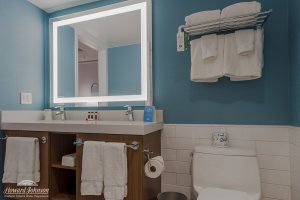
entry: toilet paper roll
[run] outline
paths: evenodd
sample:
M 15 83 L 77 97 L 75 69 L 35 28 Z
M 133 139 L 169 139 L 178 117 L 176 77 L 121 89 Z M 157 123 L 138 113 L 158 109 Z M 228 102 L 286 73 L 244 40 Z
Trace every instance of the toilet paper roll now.
M 157 178 L 161 175 L 165 168 L 164 161 L 162 157 L 160 156 L 158 156 L 151 159 L 146 163 L 144 168 L 145 174 L 147 177 L 152 178 Z

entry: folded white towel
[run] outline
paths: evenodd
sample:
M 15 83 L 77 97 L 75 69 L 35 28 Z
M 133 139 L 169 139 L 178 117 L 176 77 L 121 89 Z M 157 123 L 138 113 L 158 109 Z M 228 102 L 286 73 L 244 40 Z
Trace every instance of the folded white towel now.
M 18 172 L 18 176 L 17 181 L 18 183 L 24 180 L 31 180 L 35 182 L 39 182 L 40 180 L 40 163 L 39 146 L 39 142 L 38 138 L 22 138 L 18 148 L 19 148 L 20 152 L 19 151 Z
M 203 54 L 201 46 L 201 41 L 203 38 L 196 39 L 191 41 L 191 80 L 195 82 L 205 82 L 209 83 L 213 82 L 217 82 L 220 77 L 224 76 L 223 63 L 224 59 L 223 55 L 224 47 L 224 35 L 218 35 L 217 38 L 217 55 L 215 58 L 211 59 L 203 59 Z
M 18 169 L 18 161 L 19 155 L 18 157 L 19 151 L 19 143 L 18 139 L 13 137 L 8 137 L 10 138 L 7 138 L 5 155 L 4 170 L 4 172 L 2 182 L 5 183 L 17 183 Z
M 224 68 L 227 76 L 233 81 L 251 80 L 260 78 L 262 74 L 262 70 L 264 62 L 263 59 L 263 43 L 264 39 L 263 34 L 263 30 L 259 29 L 255 31 L 255 43 L 254 50 L 252 53 L 245 55 L 241 55 L 237 53 L 237 46 L 235 36 L 235 34 L 229 34 L 225 36 L 224 59 Z
M 82 164 L 81 185 L 81 195 L 94 195 L 99 196 L 102 194 L 103 188 L 103 165 L 103 154 L 104 142 L 88 141 L 86 141 L 84 145 L 83 151 Z
M 234 4 L 227 7 L 222 10 L 221 17 L 222 19 L 225 18 L 240 16 L 250 14 L 255 14 L 260 12 L 261 10 L 261 5 L 260 3 L 256 1 L 251 1 L 253 2 L 243 2 Z
M 218 39 L 216 34 L 209 34 L 211 35 L 206 35 L 202 37 L 201 41 L 202 57 L 204 60 L 207 59 L 211 59 L 217 57 L 218 53 Z
M 127 154 L 126 145 L 123 143 L 106 143 L 104 147 L 104 186 L 105 184 L 104 191 L 104 196 L 106 200 L 123 200 L 127 195 Z
M 40 167 L 39 142 L 38 138 L 18 137 L 11 137 L 7 138 L 5 158 L 4 171 L 2 182 L 5 183 L 18 183 L 24 180 L 30 180 L 36 182 L 40 182 Z
M 254 48 L 255 38 L 255 31 L 252 29 L 248 29 L 246 30 L 239 30 L 235 32 L 235 37 L 237 46 L 237 50 L 238 54 L 245 55 L 249 54 L 249 53 L 253 52 Z
M 195 13 L 190 15 L 186 17 L 185 16 L 186 25 L 189 26 L 198 25 L 203 23 L 216 21 L 220 19 L 221 11 L 219 10 L 214 10 L 210 11 L 204 11 Z M 219 23 L 218 21 L 217 23 Z

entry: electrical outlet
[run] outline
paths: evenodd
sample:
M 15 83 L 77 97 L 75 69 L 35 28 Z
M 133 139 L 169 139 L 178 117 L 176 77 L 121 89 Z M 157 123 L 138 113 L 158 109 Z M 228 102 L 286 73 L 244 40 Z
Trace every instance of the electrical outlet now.
M 32 93 L 22 92 L 21 93 L 21 104 L 32 104 Z

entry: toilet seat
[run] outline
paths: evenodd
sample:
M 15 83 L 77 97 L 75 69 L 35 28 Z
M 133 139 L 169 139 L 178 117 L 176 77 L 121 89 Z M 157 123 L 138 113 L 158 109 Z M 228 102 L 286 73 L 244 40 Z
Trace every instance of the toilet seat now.
M 259 200 L 260 198 L 258 194 L 252 194 L 252 195 L 245 192 L 240 191 L 232 190 L 217 188 L 206 188 L 202 190 L 201 190 L 198 195 L 197 200 Z

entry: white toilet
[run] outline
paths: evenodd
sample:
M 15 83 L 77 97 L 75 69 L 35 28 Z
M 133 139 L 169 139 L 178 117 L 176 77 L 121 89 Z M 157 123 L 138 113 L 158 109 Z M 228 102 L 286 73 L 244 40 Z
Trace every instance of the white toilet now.
M 197 200 L 259 200 L 261 196 L 261 188 L 258 164 L 255 151 L 246 149 L 232 147 L 226 148 L 220 148 L 209 146 L 196 146 L 193 157 L 193 186 L 197 195 Z

